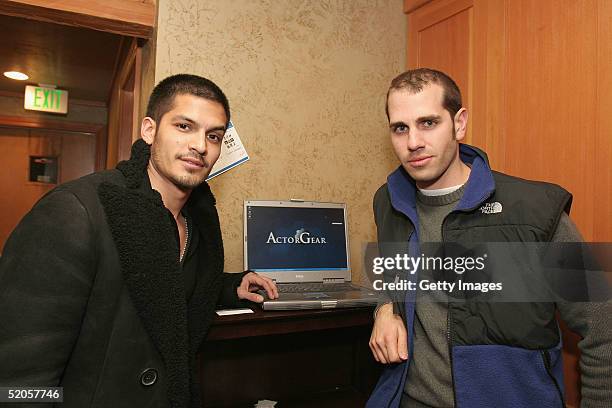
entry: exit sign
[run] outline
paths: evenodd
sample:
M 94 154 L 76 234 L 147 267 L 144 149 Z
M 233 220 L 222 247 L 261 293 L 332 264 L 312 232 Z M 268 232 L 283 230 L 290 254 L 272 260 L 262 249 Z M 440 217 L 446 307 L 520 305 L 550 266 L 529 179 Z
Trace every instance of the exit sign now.
M 24 109 L 31 110 L 62 114 L 66 114 L 68 111 L 68 91 L 45 87 L 26 85 L 25 92 Z

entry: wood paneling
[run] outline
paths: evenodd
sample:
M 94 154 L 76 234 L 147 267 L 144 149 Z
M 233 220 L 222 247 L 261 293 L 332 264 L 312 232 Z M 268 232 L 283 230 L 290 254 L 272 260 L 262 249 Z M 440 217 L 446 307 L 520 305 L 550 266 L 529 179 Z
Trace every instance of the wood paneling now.
M 61 135 L 62 143 L 62 148 L 60 156 L 60 183 L 67 182 L 78 178 L 84 175 L 94 172 L 96 165 L 96 140 L 95 135 L 83 133 L 65 133 Z
M 434 1 L 408 15 L 408 28 L 409 34 L 408 41 L 407 64 L 408 68 L 425 67 L 440 70 L 450 75 L 456 82 L 462 91 L 463 105 L 469 108 L 472 104 L 470 103 L 471 93 L 470 75 L 472 62 L 473 14 L 473 2 L 469 0 L 444 0 L 439 2 Z M 468 128 L 468 141 L 471 136 L 471 132 Z
M 96 164 L 96 135 L 89 133 L 78 133 L 63 131 L 55 131 L 33 128 L 20 128 L 0 127 L 0 159 L 3 164 L 3 170 L 0 174 L 0 197 L 11 197 L 0 201 L 0 251 L 10 233 L 18 223 L 39 198 L 57 185 L 29 181 L 29 156 L 47 156 L 58 157 L 58 184 L 63 183 L 93 172 Z
M 56 0 L 51 2 L 44 0 L 0 0 L 0 13 L 25 18 L 94 29 L 133 37 L 149 38 L 153 30 L 156 9 L 154 0 Z
M 0 252 L 7 237 L 21 219 L 38 199 L 56 185 L 50 184 L 29 182 L 29 155 L 59 156 L 58 183 L 65 182 L 105 167 L 106 126 L 86 123 L 65 122 L 48 119 L 5 116 L 0 115 L 0 158 L 3 164 L 3 170 L 0 174 L 0 197 L 12 197 L 12 200 L 0 200 L 0 211 L 3 215 L 0 219 Z
M 96 157 L 96 135 L 89 133 L 79 133 L 62 131 L 44 130 L 33 129 L 29 131 L 28 146 L 28 155 L 53 156 L 58 156 L 58 184 L 64 183 L 95 171 Z M 3 154 L 10 154 L 8 151 Z
M 65 132 L 74 132 L 82 134 L 90 134 L 94 135 L 95 143 L 95 160 L 94 168 L 96 171 L 103 170 L 106 164 L 107 133 L 106 125 L 101 125 L 76 122 L 66 122 L 40 118 L 29 118 L 0 115 L 0 126 L 31 129 L 45 129 Z
M 0 173 L 0 197 L 4 197 L 0 201 L 0 239 L 0 253 L 10 233 L 25 214 L 39 197 L 51 190 L 55 186 L 38 183 L 28 183 L 28 175 L 30 148 L 29 131 L 25 129 L 5 128 L 0 126 L 0 157 L 3 169 Z M 43 151 L 45 143 L 38 138 L 33 144 L 34 154 Z
M 503 123 L 505 162 L 502 171 L 522 177 L 558 183 L 573 193 L 575 198 L 572 208 L 572 217 L 588 241 L 593 238 L 593 184 L 596 179 L 594 162 L 597 102 L 597 27 L 597 0 L 569 0 L 552 2 L 524 0 L 506 1 L 505 50 L 506 70 L 503 87 L 505 118 Z
M 486 150 L 491 166 L 495 169 L 505 169 L 504 138 L 504 125 L 505 115 L 503 95 L 504 91 L 503 82 L 506 63 L 504 45 L 500 34 L 505 32 L 505 19 L 504 0 L 476 0 L 474 8 L 474 42 L 473 69 L 469 75 L 473 80 L 472 94 L 474 101 L 471 107 L 470 124 L 472 131 L 471 143 Z
M 612 61 L 612 1 L 599 0 L 597 4 L 597 17 L 596 24 L 597 30 L 596 51 L 597 81 L 595 109 L 596 114 L 595 157 L 594 172 L 591 176 L 594 184 L 591 197 L 592 205 L 593 233 L 592 237 L 593 241 L 612 242 L 612 93 L 612 74 L 610 70 L 610 65 Z M 574 136 L 577 142 L 581 140 L 583 135 L 579 134 Z M 576 82 L 580 84 L 580 79 Z
M 132 140 L 135 133 L 134 127 L 135 123 L 138 123 L 137 119 L 134 115 L 133 110 L 135 106 L 134 101 L 134 94 L 133 90 L 129 90 L 122 89 L 120 92 L 120 123 L 117 144 L 117 160 L 119 161 L 129 159 L 131 150 Z
M 97 172 L 106 168 L 107 156 L 107 128 L 106 126 L 99 129 L 96 133 L 96 155 L 95 168 Z
M 411 12 L 431 1 L 432 0 L 404 0 L 404 12 L 407 13 Z
M 77 122 L 66 122 L 43 118 L 35 118 L 0 115 L 0 126 L 13 127 L 20 127 L 38 129 L 48 129 L 72 132 L 93 133 L 98 133 L 105 125 Z
M 133 141 L 140 137 L 140 103 L 141 93 L 140 89 L 141 83 L 142 48 L 135 39 L 124 44 L 124 49 L 120 58 L 112 88 L 109 107 L 109 123 L 107 155 L 107 168 L 113 168 L 117 162 L 129 158 L 131 145 Z
M 28 155 L 47 156 L 60 156 L 62 149 L 62 139 L 60 133 L 58 138 L 56 134 L 43 130 L 30 130 L 27 142 L 27 149 Z M 3 154 L 10 154 L 7 150 Z
M 139 109 L 137 117 L 140 119 L 145 117 L 149 97 L 155 85 L 155 75 L 157 47 L 157 40 L 156 36 L 157 28 L 155 28 L 154 33 L 151 39 L 147 41 L 141 41 L 141 64 L 141 77 L 139 94 L 140 98 Z M 139 136 L 140 133 L 139 130 L 135 133 Z

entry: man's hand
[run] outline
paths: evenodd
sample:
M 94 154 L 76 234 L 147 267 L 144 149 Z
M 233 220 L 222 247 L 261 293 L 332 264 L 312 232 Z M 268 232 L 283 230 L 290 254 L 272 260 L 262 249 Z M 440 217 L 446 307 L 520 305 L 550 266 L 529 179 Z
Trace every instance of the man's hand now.
M 265 298 L 261 295 L 253 292 L 261 289 L 265 290 L 270 299 L 274 299 L 278 298 L 278 291 L 275 283 L 269 278 L 261 276 L 254 272 L 249 272 L 243 276 L 240 286 L 237 289 L 237 294 L 239 299 L 246 299 L 258 303 L 262 303 Z
M 369 344 L 375 359 L 379 362 L 385 364 L 402 362 L 408 358 L 407 343 L 407 332 L 403 321 L 401 317 L 393 313 L 393 303 L 387 303 L 380 307 L 377 312 Z

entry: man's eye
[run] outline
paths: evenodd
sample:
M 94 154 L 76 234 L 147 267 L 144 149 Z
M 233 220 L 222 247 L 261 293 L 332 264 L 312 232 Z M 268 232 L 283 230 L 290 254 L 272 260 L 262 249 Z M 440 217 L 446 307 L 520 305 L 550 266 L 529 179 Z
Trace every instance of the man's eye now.
M 190 129 L 190 126 L 188 124 L 184 123 L 180 123 L 176 125 L 179 129 L 185 131 Z
M 393 130 L 395 134 L 396 133 L 404 133 L 408 131 L 408 126 L 404 125 L 397 125 L 399 126 L 395 126 Z
M 425 128 L 429 128 L 434 126 L 436 122 L 432 120 L 426 120 L 422 122 L 422 123 Z
M 219 135 L 215 134 L 209 134 L 208 137 L 211 141 L 215 142 L 219 142 L 221 139 L 221 137 Z

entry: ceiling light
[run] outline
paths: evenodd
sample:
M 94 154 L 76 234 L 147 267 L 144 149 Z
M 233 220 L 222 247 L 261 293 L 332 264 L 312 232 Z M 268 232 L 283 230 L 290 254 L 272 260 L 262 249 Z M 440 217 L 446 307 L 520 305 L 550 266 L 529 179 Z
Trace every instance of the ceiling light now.
M 16 71 L 6 71 L 8 72 L 4 72 L 4 76 L 5 76 L 11 79 L 23 81 L 29 79 L 29 76 L 23 73 Z

